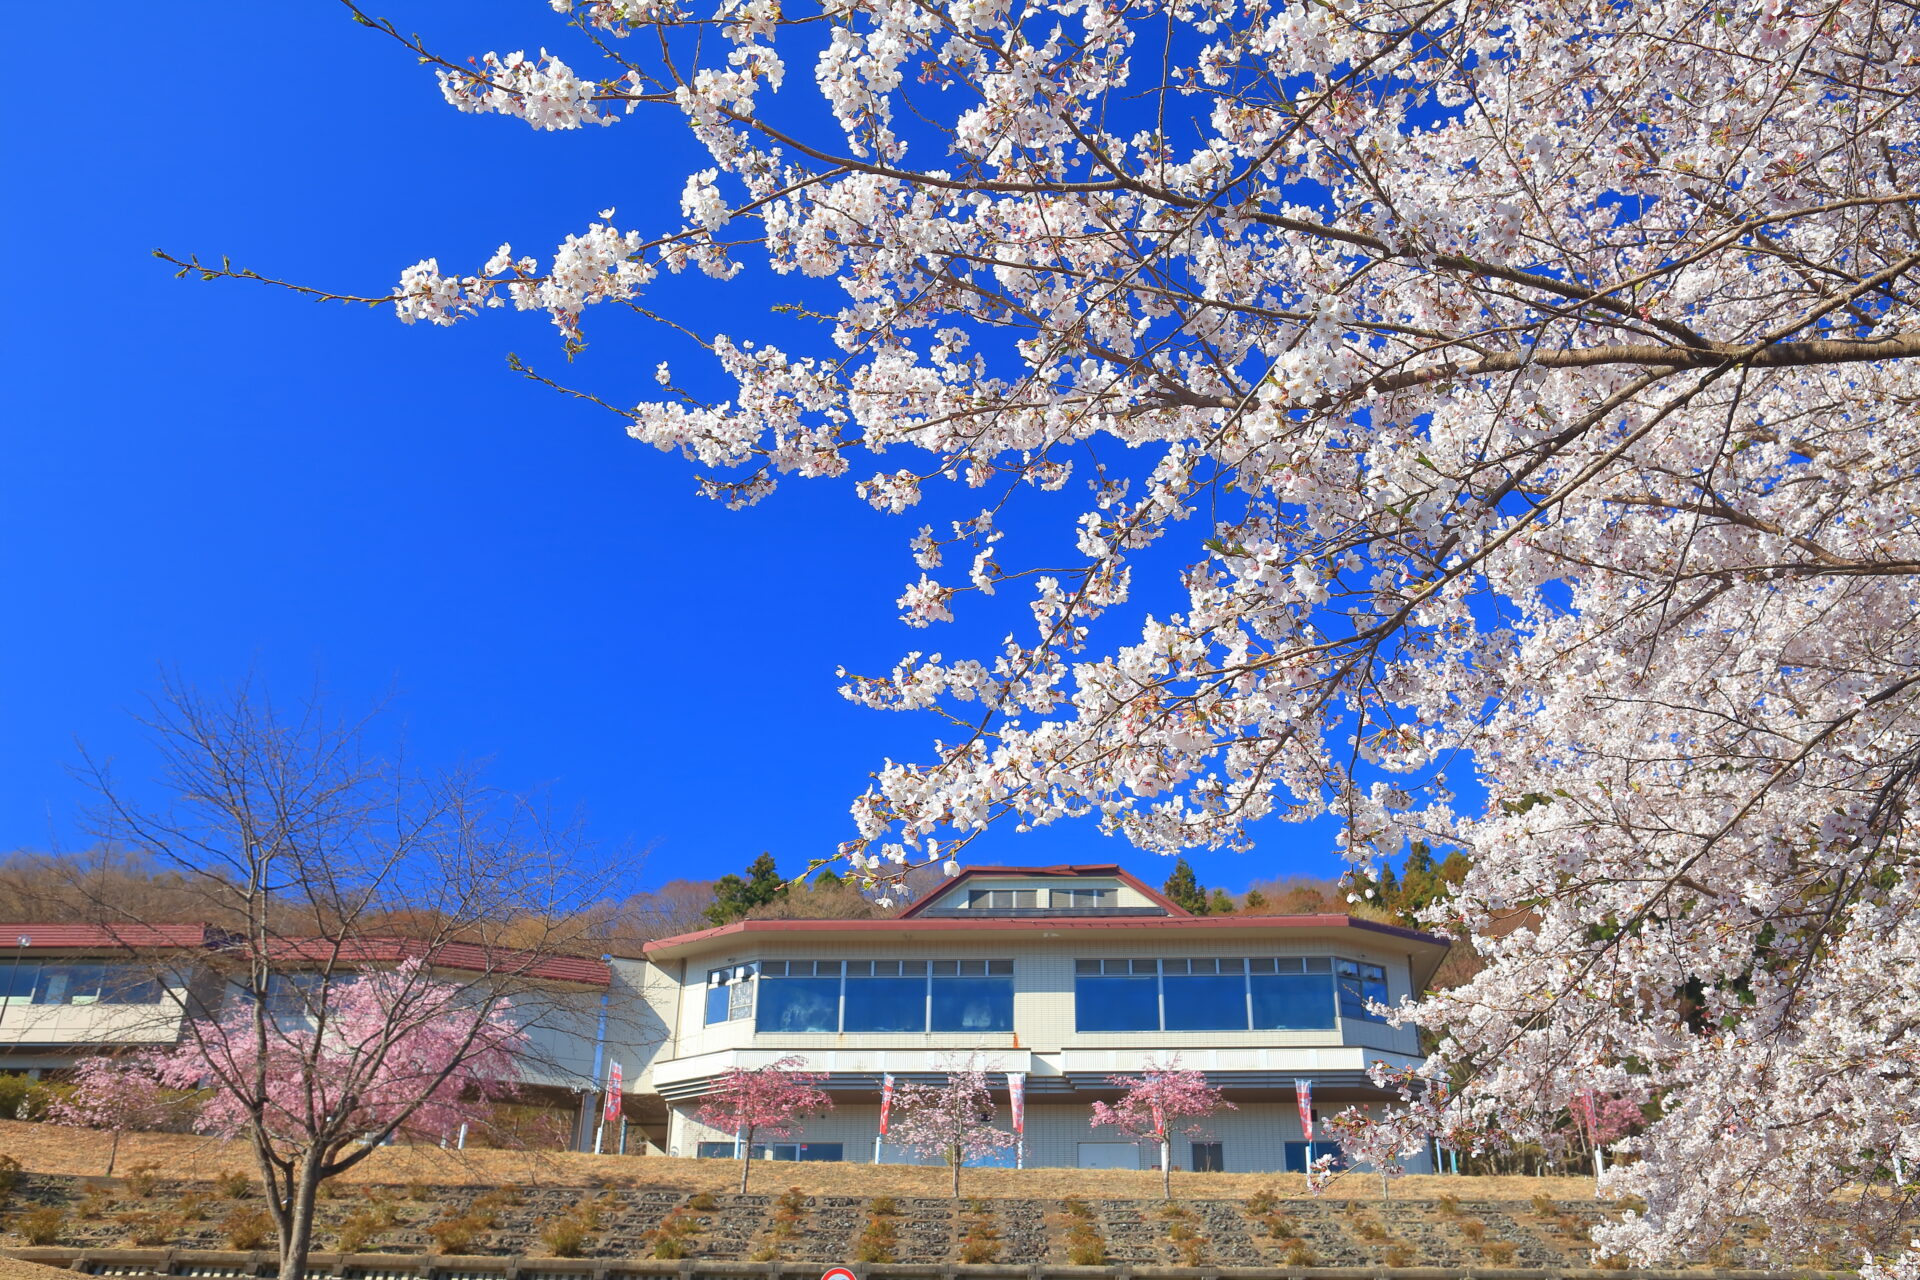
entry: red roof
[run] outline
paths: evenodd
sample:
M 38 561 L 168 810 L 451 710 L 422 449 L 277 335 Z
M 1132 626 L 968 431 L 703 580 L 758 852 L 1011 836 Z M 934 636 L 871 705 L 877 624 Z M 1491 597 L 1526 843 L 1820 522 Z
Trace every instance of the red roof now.
M 269 958 L 278 963 L 325 963 L 331 960 L 346 966 L 400 962 L 408 958 L 428 959 L 433 968 L 534 978 L 606 988 L 613 979 L 609 965 L 602 959 L 570 956 L 537 956 L 520 950 L 451 942 L 435 947 L 417 940 L 389 937 L 373 937 L 343 940 L 289 937 L 268 940 Z M 60 949 L 101 951 L 165 948 L 211 949 L 244 945 L 242 940 L 203 924 L 180 925 L 21 923 L 0 925 L 0 959 L 12 947 L 30 951 Z
M 1057 916 L 908 919 L 893 917 L 877 919 L 752 919 L 648 942 L 644 948 L 649 957 L 670 949 L 679 950 L 693 944 L 744 934 L 844 932 L 851 933 L 919 933 L 1036 930 L 1053 932 L 1167 930 L 1350 928 L 1441 948 L 1450 945 L 1446 939 L 1412 929 L 1332 913 L 1308 915 L 1272 916 L 1237 915 L 1200 917 L 1194 916 Z
M 1070 878 L 1093 876 L 1111 876 L 1117 878 L 1175 916 L 1188 917 L 1192 914 L 1117 864 L 1063 864 L 1043 867 L 999 866 L 973 866 L 948 879 L 896 913 L 897 918 L 914 918 L 951 888 L 970 878 L 981 876 L 1006 876 Z
M 363 964 L 398 963 L 409 958 L 426 960 L 430 967 L 607 987 L 612 979 L 609 964 L 597 958 L 558 955 L 540 956 L 514 949 L 455 942 L 433 946 L 416 940 L 386 937 L 336 940 L 317 937 L 270 939 L 269 958 L 278 963 L 307 962 L 318 965 L 332 962 L 351 967 Z
M 78 949 L 101 950 L 135 948 L 206 947 L 216 935 L 206 924 L 147 925 L 141 924 L 30 923 L 0 923 L 0 953 L 10 949 Z

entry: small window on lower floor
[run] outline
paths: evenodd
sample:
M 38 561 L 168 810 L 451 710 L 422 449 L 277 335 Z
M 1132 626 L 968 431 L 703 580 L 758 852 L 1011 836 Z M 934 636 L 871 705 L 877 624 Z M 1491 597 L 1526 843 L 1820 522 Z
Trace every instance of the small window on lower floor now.
M 736 1142 L 731 1140 L 722 1141 L 702 1141 L 697 1144 L 696 1155 L 700 1158 L 712 1158 L 735 1159 L 740 1155 Z M 767 1147 L 756 1144 L 752 1149 L 753 1159 L 768 1159 L 769 1151 Z
M 1191 1169 L 1197 1172 L 1224 1172 L 1223 1144 L 1219 1142 L 1193 1142 L 1192 1147 Z
M 796 1144 L 776 1144 L 771 1148 L 772 1158 L 777 1161 L 843 1161 L 843 1143 L 801 1143 Z
M 1309 1163 L 1322 1157 L 1332 1155 L 1334 1169 L 1342 1169 L 1347 1166 L 1340 1144 L 1332 1142 L 1286 1142 L 1284 1152 L 1284 1172 L 1306 1173 Z

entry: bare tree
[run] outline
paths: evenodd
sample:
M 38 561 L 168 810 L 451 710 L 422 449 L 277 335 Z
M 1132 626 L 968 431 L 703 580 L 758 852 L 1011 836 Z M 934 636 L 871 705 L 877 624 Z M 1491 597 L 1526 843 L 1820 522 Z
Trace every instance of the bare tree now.
M 88 755 L 80 772 L 98 798 L 89 815 L 96 835 L 178 876 L 181 890 L 221 932 L 196 962 L 214 978 L 167 988 L 181 1029 L 179 1055 L 203 1064 L 202 1086 L 223 1097 L 224 1126 L 252 1145 L 278 1236 L 281 1280 L 304 1276 L 319 1186 L 362 1161 L 380 1144 L 433 1126 L 453 1094 L 473 1098 L 478 1074 L 517 1074 L 507 1085 L 561 1081 L 592 1087 L 551 1052 L 568 1028 L 595 1017 L 592 974 L 600 962 L 581 953 L 581 931 L 597 884 L 575 830 L 552 824 L 528 803 L 485 787 L 472 770 L 427 772 L 372 753 L 373 716 L 337 719 L 312 697 L 287 714 L 248 687 L 211 697 L 170 678 L 139 716 L 160 764 L 157 792 L 125 786 L 103 761 Z M 143 924 L 138 898 L 116 895 L 87 903 L 110 932 Z M 427 1032 L 443 1047 L 426 1071 L 402 1060 Z M 506 1056 L 498 1029 L 507 1021 L 524 1033 Z

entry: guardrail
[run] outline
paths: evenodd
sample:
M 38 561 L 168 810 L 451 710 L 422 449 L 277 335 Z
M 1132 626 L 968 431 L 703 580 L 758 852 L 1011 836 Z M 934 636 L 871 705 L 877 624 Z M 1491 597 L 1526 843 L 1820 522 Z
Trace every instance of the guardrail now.
M 874 1263 L 841 1264 L 860 1280 L 1854 1280 L 1855 1272 L 1814 1270 L 1775 1271 L 1720 1269 L 1544 1269 L 1407 1267 L 1284 1268 Z M 532 1257 L 489 1255 L 342 1254 L 315 1251 L 309 1256 L 308 1275 L 343 1280 L 819 1280 L 828 1263 Z M 181 1277 L 193 1280 L 250 1280 L 278 1274 L 278 1259 L 275 1253 L 170 1249 L 99 1249 L 60 1247 L 27 1247 L 0 1251 L 21 1260 L 102 1277 Z

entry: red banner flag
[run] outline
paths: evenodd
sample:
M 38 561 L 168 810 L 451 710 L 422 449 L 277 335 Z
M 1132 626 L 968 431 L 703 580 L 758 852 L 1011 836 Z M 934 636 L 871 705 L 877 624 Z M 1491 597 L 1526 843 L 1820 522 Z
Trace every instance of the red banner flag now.
M 622 1114 L 623 1088 L 623 1077 L 622 1066 L 617 1062 L 612 1062 L 609 1067 L 603 1112 L 604 1119 L 608 1121 L 618 1121 Z
M 894 1088 L 893 1075 L 884 1072 L 881 1100 L 879 1123 L 879 1132 L 882 1137 L 888 1134 L 890 1109 Z
M 1298 1113 L 1305 1140 L 1310 1144 L 1313 1140 L 1313 1122 L 1311 1084 L 1310 1080 L 1296 1079 L 1295 1084 Z
M 1013 1129 L 1016 1134 L 1024 1134 L 1024 1074 L 1008 1072 L 1007 1076 L 1009 1089 L 1010 1109 Z

